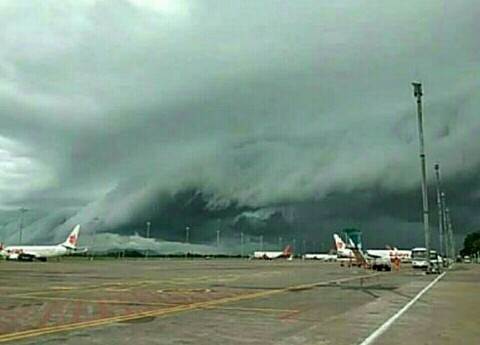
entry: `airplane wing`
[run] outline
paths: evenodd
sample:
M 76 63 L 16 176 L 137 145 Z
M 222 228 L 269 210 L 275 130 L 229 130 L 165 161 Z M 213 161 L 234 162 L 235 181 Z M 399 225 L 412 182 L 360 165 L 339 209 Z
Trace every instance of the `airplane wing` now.
M 83 247 L 81 248 L 77 248 L 73 250 L 73 253 L 84 253 L 88 252 L 88 247 Z

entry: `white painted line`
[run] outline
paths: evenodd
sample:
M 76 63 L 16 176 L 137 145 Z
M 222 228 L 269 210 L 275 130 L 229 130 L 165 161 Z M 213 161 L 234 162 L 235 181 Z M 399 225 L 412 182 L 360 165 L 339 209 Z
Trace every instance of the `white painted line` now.
M 369 337 L 362 341 L 359 345 L 370 345 L 381 335 L 403 314 L 420 298 L 444 276 L 446 272 L 444 272 L 422 290 L 409 302 L 393 316 L 372 333 Z

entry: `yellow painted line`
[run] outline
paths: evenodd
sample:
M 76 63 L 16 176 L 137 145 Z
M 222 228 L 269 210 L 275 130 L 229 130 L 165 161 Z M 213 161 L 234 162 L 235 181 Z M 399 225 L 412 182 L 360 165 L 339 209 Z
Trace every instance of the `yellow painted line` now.
M 182 277 L 172 278 L 171 281 L 187 282 L 202 281 L 207 279 L 211 277 L 212 276 L 205 275 L 205 276 L 187 277 Z
M 79 302 L 96 303 L 114 304 L 127 305 L 150 306 L 174 306 L 179 305 L 174 303 L 152 302 L 137 302 L 117 300 L 101 299 L 87 299 L 71 297 L 63 297 L 41 296 L 14 296 L 13 299 L 25 299 L 30 300 L 28 299 L 41 300 L 51 300 Z M 12 295 L 7 297 L 12 298 Z
M 289 291 L 293 288 L 298 289 L 320 286 L 330 284 L 336 282 L 344 282 L 366 277 L 371 277 L 380 273 L 372 274 L 333 280 L 329 281 L 298 285 L 275 290 L 260 291 L 255 293 L 239 295 L 206 301 L 193 303 L 185 305 L 180 305 L 176 307 L 166 308 L 126 315 L 74 323 L 15 332 L 7 334 L 0 335 L 0 343 L 29 338 L 50 334 L 68 331 L 107 325 L 118 322 L 122 322 L 149 317 L 157 317 L 175 313 L 188 311 L 234 302 L 250 299 L 265 297 Z
M 98 284 L 94 285 L 76 286 L 72 286 L 52 287 L 51 290 L 34 291 L 10 295 L 13 296 L 30 296 L 57 293 L 76 291 L 95 290 L 110 288 L 115 288 L 128 287 L 130 288 L 143 286 L 151 284 L 151 283 L 144 281 L 139 282 L 125 283 L 121 282 L 113 283 Z
M 209 288 L 199 288 L 189 289 L 183 288 L 185 289 L 178 288 L 174 288 L 176 289 L 160 289 L 156 290 L 156 292 L 161 294 L 162 293 L 166 294 L 170 293 L 187 294 L 200 293 L 204 292 L 205 293 L 209 293 L 213 292 L 213 290 Z
M 231 281 L 238 280 L 241 276 L 242 275 L 234 274 L 230 274 L 226 275 L 207 275 L 195 277 L 181 277 L 173 278 L 168 281 L 171 283 L 178 284 L 196 282 L 202 282 L 223 281 Z
M 202 309 L 214 309 L 225 310 L 240 311 L 244 311 L 270 313 L 282 313 L 297 312 L 300 310 L 292 309 L 285 309 L 269 308 L 239 307 L 232 307 L 212 306 L 208 306 L 210 307 L 205 307 Z
M 73 286 L 69 289 L 65 289 L 65 288 L 58 290 L 54 288 L 50 290 L 33 291 L 17 294 L 11 295 L 14 297 L 26 296 L 30 296 L 55 293 L 60 293 L 68 291 L 68 292 L 82 290 L 98 289 L 114 285 L 112 283 L 108 283 L 108 284 L 95 285 L 79 286 Z

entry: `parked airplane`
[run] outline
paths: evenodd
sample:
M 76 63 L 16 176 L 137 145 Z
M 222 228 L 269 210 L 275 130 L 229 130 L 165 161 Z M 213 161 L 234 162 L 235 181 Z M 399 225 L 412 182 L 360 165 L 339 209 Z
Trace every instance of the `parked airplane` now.
M 337 252 L 337 258 L 342 259 L 353 259 L 356 257 L 355 256 L 352 250 L 348 248 L 347 247 L 345 243 L 338 234 L 333 235 Z
M 252 259 L 261 259 L 270 260 L 283 258 L 285 259 L 292 260 L 293 258 L 293 254 L 292 250 L 291 245 L 289 245 L 282 251 L 254 251 Z
M 322 253 L 313 253 L 311 254 L 305 254 L 303 255 L 303 259 L 308 260 L 312 260 L 331 261 L 336 261 L 337 259 L 337 255 Z
M 393 261 L 397 256 L 402 262 L 407 262 L 411 261 L 411 250 L 400 250 L 396 248 L 391 249 L 367 249 L 364 251 L 367 257 L 374 258 L 387 258 Z M 351 259 L 356 258 L 352 250 L 346 246 L 345 242 L 336 234 L 334 234 L 334 237 L 337 250 L 337 254 L 339 258 L 346 258 Z M 355 247 L 351 240 L 349 239 L 350 243 L 350 247 Z
M 394 249 L 387 249 L 383 250 L 379 249 L 370 249 L 366 250 L 367 255 L 374 256 L 379 256 L 383 258 L 387 258 L 393 261 L 396 257 L 400 259 L 400 261 L 405 262 L 411 262 L 412 260 L 412 254 L 411 250 L 400 250 L 396 248 L 392 248 Z
M 60 256 L 72 253 L 73 252 L 79 252 L 76 246 L 78 239 L 80 229 L 80 225 L 76 225 L 68 237 L 63 243 L 56 245 L 19 245 L 7 246 L 0 251 L 0 255 L 4 257 L 8 260 L 16 260 L 33 261 L 34 259 L 45 262 L 48 258 Z M 82 250 L 86 252 L 86 249 Z

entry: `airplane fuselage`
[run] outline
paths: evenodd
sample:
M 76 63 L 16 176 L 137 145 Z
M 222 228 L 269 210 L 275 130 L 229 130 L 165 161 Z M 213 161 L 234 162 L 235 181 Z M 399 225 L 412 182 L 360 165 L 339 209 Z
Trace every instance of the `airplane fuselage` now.
M 366 251 L 367 255 L 376 256 L 378 256 L 383 258 L 387 258 L 393 261 L 394 260 L 396 256 L 397 257 L 403 262 L 410 262 L 411 260 L 411 251 L 409 250 L 404 250 L 392 249 L 386 250 L 376 249 L 378 250 L 373 249 L 369 249 L 367 250 Z
M 337 249 L 337 257 L 340 259 L 352 259 L 356 257 L 351 249 Z
M 271 259 L 269 260 L 287 257 L 282 251 L 255 251 L 253 255 L 253 258 L 256 259 Z
M 23 260 L 30 261 L 35 260 L 46 261 L 48 258 L 60 256 L 68 254 L 72 252 L 78 252 L 76 245 L 80 229 L 80 225 L 78 223 L 64 242 L 56 245 L 11 245 L 4 248 L 0 248 L 0 255 L 4 257 L 8 260 Z
M 311 254 L 306 254 L 302 257 L 307 260 L 315 260 L 332 261 L 336 261 L 337 259 L 337 255 L 326 254 L 322 253 L 309 253 Z
M 39 259 L 44 258 L 44 259 L 68 254 L 71 250 L 61 245 L 47 245 L 23 246 L 16 245 L 12 246 L 8 246 L 2 250 L 1 255 L 5 257 L 8 260 L 12 260 L 23 259 L 27 260 L 32 259 Z

